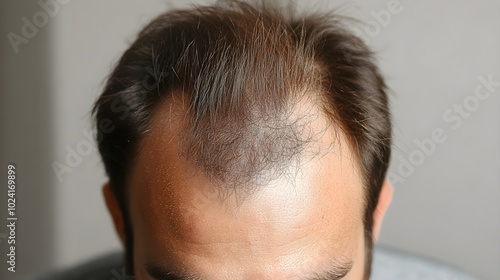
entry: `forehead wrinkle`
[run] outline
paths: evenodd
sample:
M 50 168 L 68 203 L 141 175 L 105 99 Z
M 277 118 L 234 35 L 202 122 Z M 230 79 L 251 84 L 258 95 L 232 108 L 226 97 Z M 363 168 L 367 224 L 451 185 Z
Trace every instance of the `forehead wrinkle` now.
M 325 265 L 321 266 L 316 265 L 312 267 L 302 267 L 300 271 L 289 271 L 283 270 L 280 274 L 287 279 L 314 280 L 337 280 L 347 275 L 353 267 L 353 262 L 344 256 L 340 256 L 335 258 L 329 258 Z M 145 270 L 151 275 L 160 280 L 166 279 L 187 280 L 200 280 L 205 278 L 198 276 L 195 271 L 190 272 L 188 268 L 180 267 L 175 268 L 175 272 L 171 267 L 150 261 L 146 261 L 144 265 Z M 262 273 L 268 275 L 273 275 L 276 273 L 270 272 L 270 274 Z

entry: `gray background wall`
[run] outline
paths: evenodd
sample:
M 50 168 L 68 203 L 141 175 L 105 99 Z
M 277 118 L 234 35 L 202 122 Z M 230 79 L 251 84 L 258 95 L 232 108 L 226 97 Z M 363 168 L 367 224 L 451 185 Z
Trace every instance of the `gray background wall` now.
M 484 279 L 499 279 L 500 265 L 500 86 L 492 87 L 489 95 L 486 87 L 479 88 L 479 98 L 474 95 L 482 77 L 500 82 L 500 0 L 464 1 L 359 0 L 355 1 L 298 1 L 301 7 L 319 9 L 339 6 L 342 13 L 360 19 L 369 25 L 352 27 L 378 52 L 379 62 L 392 90 L 391 100 L 395 123 L 395 145 L 390 177 L 395 183 L 395 196 L 383 228 L 380 243 L 451 264 Z M 32 20 L 42 9 L 37 1 L 2 0 L 0 4 L 0 165 L 4 170 L 0 172 L 0 182 L 6 182 L 6 165 L 14 162 L 18 170 L 17 213 L 19 218 L 17 230 L 17 273 L 6 272 L 6 228 L 0 228 L 0 279 L 13 279 L 70 265 L 120 247 L 101 199 L 101 187 L 105 178 L 94 144 L 86 135 L 90 132 L 89 109 L 102 87 L 103 79 L 142 26 L 150 19 L 171 6 L 180 7 L 182 1 L 119 1 L 77 0 L 69 1 L 41 0 L 58 4 L 58 8 L 16 53 L 7 36 L 11 32 L 22 35 L 23 17 Z M 55 162 L 67 165 L 71 170 L 58 177 L 51 166 Z M 5 221 L 6 184 L 1 184 L 1 220 Z M 80 152 L 81 156 L 67 158 L 71 151 Z M 464 108 L 462 114 L 456 111 L 459 105 Z M 442 134 L 428 143 L 435 133 Z M 426 143 L 425 149 L 417 143 Z

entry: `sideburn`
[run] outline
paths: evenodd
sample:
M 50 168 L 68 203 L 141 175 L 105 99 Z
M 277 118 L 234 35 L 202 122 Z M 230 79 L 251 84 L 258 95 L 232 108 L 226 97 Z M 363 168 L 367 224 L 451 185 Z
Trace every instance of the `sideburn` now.
M 127 208 L 122 205 L 121 209 L 123 214 L 124 229 L 125 235 L 125 246 L 124 244 L 125 254 L 124 256 L 125 260 L 125 267 L 126 275 L 130 276 L 134 276 L 134 258 L 133 247 L 134 243 L 133 232 L 132 226 L 129 213 Z

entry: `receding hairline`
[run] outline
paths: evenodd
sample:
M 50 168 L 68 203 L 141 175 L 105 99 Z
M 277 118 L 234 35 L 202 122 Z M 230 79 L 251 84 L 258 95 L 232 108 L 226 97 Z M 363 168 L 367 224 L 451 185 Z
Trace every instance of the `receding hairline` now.
M 221 191 L 221 196 L 224 197 L 231 193 L 243 198 L 262 188 L 267 186 L 276 179 L 283 177 L 293 180 L 295 173 L 299 171 L 303 163 L 326 155 L 335 151 L 341 153 L 344 148 L 349 149 L 350 159 L 356 174 L 362 179 L 360 162 L 341 128 L 337 123 L 332 121 L 324 111 L 323 104 L 317 92 L 310 92 L 289 95 L 291 99 L 290 106 L 284 112 L 286 120 L 281 123 L 269 122 L 265 120 L 256 120 L 252 128 L 257 132 L 264 126 L 275 125 L 271 130 L 276 130 L 280 133 L 281 126 L 287 126 L 297 139 L 292 140 L 297 146 L 289 161 L 283 161 L 282 170 L 278 170 L 276 174 L 268 176 L 262 174 L 261 180 L 235 181 L 224 181 L 206 172 L 202 166 L 196 164 L 196 158 L 188 157 L 186 144 L 183 139 L 192 132 L 191 127 L 194 118 L 193 114 L 189 109 L 189 95 L 178 90 L 172 92 L 159 102 L 151 119 L 152 121 L 147 131 L 139 141 L 136 158 L 140 157 L 141 153 L 153 153 L 147 145 L 151 145 L 152 137 L 158 139 L 165 135 L 170 135 L 175 132 L 178 137 L 179 143 L 169 142 L 173 145 L 178 145 L 180 150 L 178 155 L 184 159 L 196 172 L 200 171 Z M 250 133 L 244 136 L 251 142 L 255 135 Z M 171 127 L 175 126 L 174 130 L 164 134 L 167 126 Z M 339 160 L 345 160 L 343 155 L 339 153 Z M 236 186 L 240 182 L 243 186 Z M 344 143 L 347 147 L 341 148 Z

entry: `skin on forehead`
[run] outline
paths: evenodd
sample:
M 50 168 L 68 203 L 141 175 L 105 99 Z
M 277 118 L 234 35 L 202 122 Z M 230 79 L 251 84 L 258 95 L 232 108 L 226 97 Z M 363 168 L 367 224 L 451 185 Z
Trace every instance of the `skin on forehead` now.
M 231 192 L 221 198 L 219 188 L 192 164 L 180 155 L 179 147 L 181 124 L 186 115 L 181 99 L 169 98 L 162 103 L 153 119 L 149 133 L 143 138 L 129 181 L 128 190 L 131 220 L 134 234 L 134 263 L 137 279 L 154 279 L 146 273 L 145 264 L 152 262 L 169 268 L 172 272 L 197 275 L 202 279 L 304 279 L 329 267 L 336 260 L 352 261 L 352 270 L 344 279 L 362 279 L 364 267 L 364 241 L 363 228 L 364 192 L 358 166 L 342 133 L 337 133 L 314 104 L 305 101 L 298 104 L 297 114 L 316 112 L 310 124 L 311 130 L 322 136 L 310 148 L 321 152 L 300 161 L 300 166 L 291 167 L 290 176 L 283 176 L 272 181 L 244 198 Z

